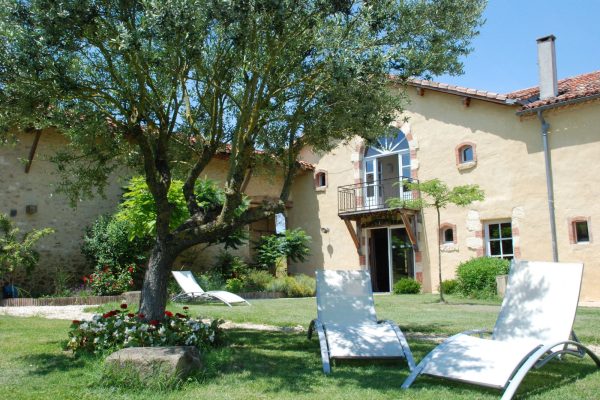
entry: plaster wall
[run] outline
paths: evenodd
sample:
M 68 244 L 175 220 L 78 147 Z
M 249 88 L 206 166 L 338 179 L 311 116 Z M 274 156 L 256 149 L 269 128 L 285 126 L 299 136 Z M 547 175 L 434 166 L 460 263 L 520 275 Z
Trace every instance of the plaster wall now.
M 300 154 L 300 159 L 315 164 L 315 172 L 325 171 L 327 175 L 327 187 L 323 190 L 315 189 L 314 173 L 304 173 L 295 179 L 292 190 L 293 207 L 288 210 L 287 217 L 288 226 L 292 228 L 301 227 L 312 237 L 311 246 L 311 255 L 304 263 L 290 263 L 289 272 L 296 273 L 314 274 L 316 269 L 356 269 L 360 268 L 359 256 L 346 225 L 337 215 L 338 208 L 337 187 L 352 184 L 359 178 L 360 171 L 356 171 L 353 158 L 362 144 L 361 140 L 357 138 L 348 143 L 337 146 L 332 152 L 325 154 L 318 154 L 306 149 Z
M 410 101 L 396 123 L 406 133 L 412 135 L 411 148 L 417 154 L 413 164 L 413 175 L 422 181 L 439 178 L 451 187 L 468 184 L 477 184 L 485 191 L 485 199 L 463 208 L 451 205 L 441 211 L 441 222 L 456 226 L 456 244 L 442 245 L 442 279 L 454 278 L 457 265 L 463 261 L 486 254 L 484 226 L 489 222 L 508 221 L 512 223 L 515 258 L 552 261 L 552 255 L 544 160 L 539 121 L 536 117 L 516 117 L 517 107 L 471 99 L 468 108 L 463 104 L 462 97 L 428 90 L 421 96 L 410 86 L 407 91 Z M 600 263 L 598 259 L 600 234 L 600 204 L 596 200 L 600 195 L 600 185 L 595 184 L 600 176 L 600 164 L 595 161 L 600 155 L 600 139 L 597 128 L 600 124 L 599 101 L 545 112 L 545 116 L 550 125 L 550 145 L 552 154 L 559 261 L 584 261 L 585 267 L 581 300 L 600 300 Z M 361 142 L 357 139 L 348 144 L 343 144 L 327 155 L 312 154 L 308 148 L 302 158 L 317 165 L 316 170 L 327 170 L 329 175 L 328 188 L 323 192 L 315 191 L 312 176 L 305 176 L 296 180 L 293 191 L 296 204 L 288 216 L 291 227 L 303 226 L 313 238 L 312 257 L 305 263 L 293 265 L 294 271 L 308 273 L 320 268 L 359 268 L 361 263 L 351 238 L 337 212 L 336 187 L 361 179 L 361 172 L 352 169 Z M 435 209 L 424 209 L 424 222 L 417 227 L 425 291 L 434 292 L 438 290 L 438 235 Z M 588 217 L 591 242 L 583 244 L 570 244 L 571 219 L 575 217 Z M 467 168 L 457 165 L 456 148 L 463 143 L 473 143 L 476 149 L 476 162 Z M 319 231 L 326 227 L 331 229 L 327 235 Z
M 93 223 L 99 215 L 115 213 L 124 187 L 130 174 L 123 172 L 121 177 L 116 175 L 111 178 L 105 192 L 105 197 L 97 196 L 90 200 L 79 201 L 76 208 L 72 208 L 65 196 L 56 193 L 58 177 L 54 175 L 55 167 L 48 159 L 68 143 L 63 135 L 48 129 L 41 134 L 30 172 L 26 174 L 24 161 L 28 158 L 35 134 L 26 133 L 20 134 L 18 144 L 0 147 L 0 212 L 10 215 L 12 209 L 17 213 L 12 219 L 23 233 L 35 228 L 52 227 L 56 232 L 44 238 L 39 242 L 37 248 L 40 253 L 40 261 L 34 273 L 29 279 L 19 282 L 21 286 L 33 288 L 34 292 L 51 293 L 57 280 L 62 276 L 70 277 L 70 286 L 79 283 L 79 277 L 91 272 L 91 266 L 87 264 L 80 251 L 82 240 L 86 227 Z M 273 173 L 273 168 L 257 168 L 245 192 L 253 200 L 259 202 L 266 197 L 279 197 L 282 181 L 282 175 Z M 177 264 L 199 270 L 212 266 L 222 246 L 213 246 L 207 249 L 201 245 L 186 252 L 178 259 Z M 212 159 L 200 178 L 208 177 L 218 182 L 224 182 L 228 169 L 228 159 Z M 227 250 L 249 261 L 252 255 L 251 245 L 243 245 L 238 250 Z M 37 212 L 28 215 L 25 210 L 28 205 L 37 206 Z M 256 228 L 263 231 L 272 228 L 259 223 Z M 256 235 L 250 234 L 255 240 Z

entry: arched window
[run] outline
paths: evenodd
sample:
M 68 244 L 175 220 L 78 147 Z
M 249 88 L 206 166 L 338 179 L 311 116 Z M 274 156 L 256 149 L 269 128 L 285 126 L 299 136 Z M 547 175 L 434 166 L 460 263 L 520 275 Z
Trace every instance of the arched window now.
M 398 128 L 390 127 L 384 136 L 372 141 L 365 150 L 363 170 L 364 194 L 364 207 L 369 208 L 385 208 L 387 199 L 396 198 L 411 199 L 412 193 L 407 184 L 412 181 L 411 172 L 411 158 L 408 140 L 403 132 Z
M 448 223 L 443 223 L 440 228 L 440 240 L 441 244 L 456 244 L 457 242 L 456 229 L 456 225 Z
M 455 147 L 456 163 L 459 169 L 470 168 L 474 167 L 477 163 L 476 144 L 469 142 L 464 142 Z
M 314 177 L 315 189 L 320 190 L 325 190 L 327 186 L 327 172 L 322 170 L 316 172 Z

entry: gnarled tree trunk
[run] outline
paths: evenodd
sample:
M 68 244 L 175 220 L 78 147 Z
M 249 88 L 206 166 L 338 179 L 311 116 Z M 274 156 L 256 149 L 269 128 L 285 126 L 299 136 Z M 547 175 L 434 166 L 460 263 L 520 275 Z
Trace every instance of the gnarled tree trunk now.
M 143 283 L 140 305 L 140 312 L 146 320 L 163 320 L 167 301 L 167 286 L 171 268 L 176 256 L 173 250 L 169 249 L 167 244 L 157 241 L 151 252 Z

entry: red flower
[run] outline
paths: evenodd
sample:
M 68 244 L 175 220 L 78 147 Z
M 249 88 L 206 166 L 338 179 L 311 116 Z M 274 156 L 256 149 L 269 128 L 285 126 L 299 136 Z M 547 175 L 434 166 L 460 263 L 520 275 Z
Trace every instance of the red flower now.
M 180 313 L 176 313 L 175 316 L 179 318 L 186 318 L 186 317 L 185 315 Z
M 149 324 L 156 327 L 157 326 L 159 325 L 159 321 L 157 320 L 153 320 L 149 321 Z
M 173 317 L 173 313 L 169 311 L 165 311 L 164 314 L 168 317 Z
M 83 280 L 84 283 L 87 283 L 88 281 L 88 277 L 87 276 L 83 276 L 82 280 Z
M 73 320 L 72 323 L 73 325 L 77 325 L 81 324 L 81 321 L 77 320 Z
M 139 313 L 138 316 L 138 317 L 142 319 L 146 317 L 145 316 L 143 313 Z
M 133 273 L 134 271 L 134 267 L 132 266 L 131 265 L 128 269 L 129 273 Z
M 189 310 L 189 307 L 188 306 L 184 306 L 183 309 L 185 310 Z
M 120 306 L 121 309 L 127 309 L 128 307 L 126 303 L 122 303 Z
M 106 313 L 101 316 L 106 319 L 107 318 L 108 318 L 112 316 L 113 315 L 109 312 L 110 313 Z
M 135 317 L 135 314 L 131 313 L 129 313 L 126 315 L 130 318 L 131 318 Z
M 104 266 L 103 272 L 104 271 L 105 273 L 109 272 L 109 266 Z

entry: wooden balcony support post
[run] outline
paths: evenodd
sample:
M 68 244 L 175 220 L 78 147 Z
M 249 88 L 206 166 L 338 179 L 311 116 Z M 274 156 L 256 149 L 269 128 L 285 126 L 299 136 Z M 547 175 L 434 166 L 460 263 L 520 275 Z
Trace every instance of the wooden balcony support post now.
M 343 219 L 346 226 L 351 236 L 357 250 L 359 254 L 361 254 L 360 243 L 358 236 L 350 220 L 346 219 Z
M 401 218 L 403 222 L 410 241 L 413 246 L 413 247 L 416 251 L 418 248 L 417 238 L 416 231 L 416 227 L 411 223 L 411 219 L 409 217 L 406 213 L 401 211 L 400 214 Z
M 28 158 L 28 160 L 25 166 L 25 173 L 29 173 L 32 164 L 36 151 L 40 138 L 42 132 L 39 128 L 35 130 L 35 135 L 30 152 Z

